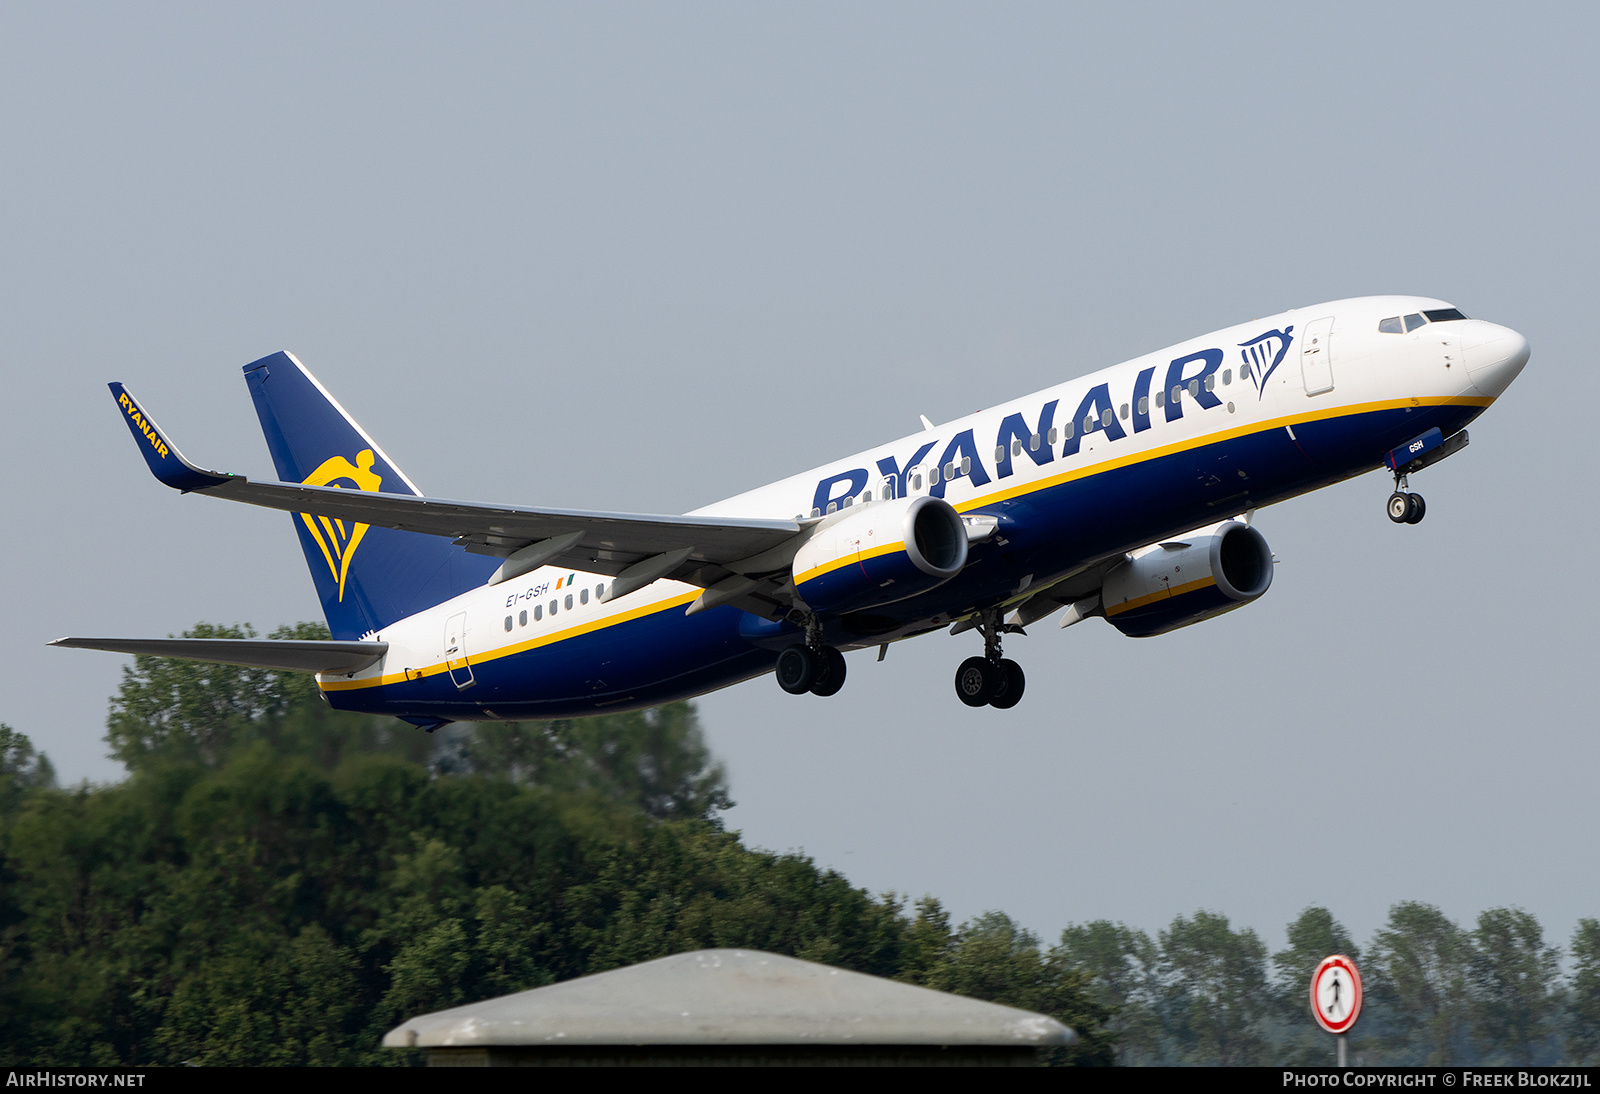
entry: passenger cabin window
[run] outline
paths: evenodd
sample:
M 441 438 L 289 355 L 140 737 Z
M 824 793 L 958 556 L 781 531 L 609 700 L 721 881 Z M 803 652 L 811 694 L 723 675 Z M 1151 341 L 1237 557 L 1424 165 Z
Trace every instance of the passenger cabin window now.
M 597 600 L 603 599 L 604 595 L 605 587 L 603 583 L 596 585 L 595 594 Z
M 513 627 L 513 617 L 509 615 L 505 617 L 504 624 L 505 630 L 508 632 L 512 631 Z
M 1232 369 L 1225 369 L 1222 375 L 1222 381 L 1225 386 L 1231 385 L 1232 379 Z
M 533 610 L 533 617 L 536 622 L 542 620 L 543 614 L 543 609 L 541 605 L 536 605 Z
M 1428 310 L 1422 313 L 1430 322 L 1441 322 L 1463 320 L 1468 318 L 1456 308 Z
M 1378 327 L 1380 333 L 1388 333 L 1399 334 L 1404 333 L 1403 320 L 1398 316 L 1382 319 Z
M 1239 376 L 1242 382 L 1250 380 L 1251 374 L 1251 370 L 1248 364 L 1241 365 Z
M 1052 446 L 1056 444 L 1058 440 L 1058 428 L 1052 427 L 1049 432 L 1048 437 L 1048 444 Z
M 589 590 L 586 588 L 580 590 L 580 603 L 585 604 L 589 603 Z
M 1425 325 L 1426 321 L 1420 313 L 1413 313 L 1405 316 L 1405 326 L 1408 333 Z
M 524 610 L 519 613 L 519 625 L 525 627 L 528 623 L 528 612 Z
M 565 596 L 564 607 L 570 611 L 573 607 L 573 597 L 570 593 Z

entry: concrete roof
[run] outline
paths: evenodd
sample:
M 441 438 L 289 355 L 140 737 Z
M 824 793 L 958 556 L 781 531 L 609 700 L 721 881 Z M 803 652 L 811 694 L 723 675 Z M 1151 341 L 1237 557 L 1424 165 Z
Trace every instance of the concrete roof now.
M 713 949 L 681 954 L 410 1019 L 384 1036 L 384 1047 L 440 1047 L 619 1045 L 857 1044 L 1050 1046 L 1073 1043 L 1077 1037 L 1071 1029 L 1046 1016 L 761 951 Z

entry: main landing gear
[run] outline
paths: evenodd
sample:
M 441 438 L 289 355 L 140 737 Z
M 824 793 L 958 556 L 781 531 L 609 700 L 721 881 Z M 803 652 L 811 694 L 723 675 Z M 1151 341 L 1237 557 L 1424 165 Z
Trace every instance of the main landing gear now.
M 1397 474 L 1395 491 L 1388 500 L 1387 511 L 1390 520 L 1396 523 L 1416 524 L 1421 522 L 1426 512 L 1426 504 L 1421 495 L 1408 492 L 1408 483 L 1406 475 Z
M 813 618 L 807 621 L 807 637 L 805 642 L 791 645 L 779 654 L 775 675 L 780 686 L 786 693 L 798 695 L 809 692 L 824 697 L 835 695 L 842 687 L 846 676 L 846 664 L 842 653 L 837 648 L 821 645 L 821 627 Z
M 956 671 L 955 684 L 957 695 L 964 704 L 973 707 L 990 706 L 1000 709 L 1009 709 L 1019 703 L 1025 688 L 1025 675 L 1020 665 L 1001 656 L 1001 635 L 1008 631 L 1022 632 L 1019 626 L 1003 624 L 998 610 L 992 609 L 983 613 L 977 626 L 985 638 L 985 656 L 967 658 Z

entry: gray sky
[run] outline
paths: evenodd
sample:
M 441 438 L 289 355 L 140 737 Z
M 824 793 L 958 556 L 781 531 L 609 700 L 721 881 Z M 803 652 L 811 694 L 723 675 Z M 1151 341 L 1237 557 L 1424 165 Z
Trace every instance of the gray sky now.
M 43 647 L 60 634 L 168 635 L 202 620 L 273 625 L 320 615 L 288 516 L 168 492 L 149 479 L 103 384 L 122 379 L 197 462 L 271 477 L 239 365 L 282 347 L 298 354 L 426 492 L 484 501 L 678 513 L 905 433 L 1216 328 L 1324 299 L 1381 292 L 1433 294 L 1528 335 L 1533 361 L 1456 457 L 1412 480 L 1430 504 L 1424 525 L 1391 526 L 1376 473 L 1259 513 L 1257 523 L 1282 561 L 1270 594 L 1250 608 L 1160 639 L 1126 640 L 1098 620 L 1061 632 L 1048 620 L 1006 647 L 1029 671 L 1028 697 L 1010 713 L 961 707 L 950 677 L 981 640 L 937 635 L 850 658 L 850 683 L 836 699 L 790 698 L 764 679 L 704 699 L 700 711 L 740 802 L 728 819 L 754 846 L 802 850 L 866 888 L 939 895 L 959 918 L 1000 907 L 1050 939 L 1067 923 L 1108 916 L 1153 930 L 1204 906 L 1275 938 L 1303 906 L 1326 903 L 1364 942 L 1397 899 L 1430 900 L 1465 922 L 1490 905 L 1523 905 L 1563 944 L 1579 916 L 1597 916 L 1594 676 L 1596 457 L 1584 411 L 1600 393 L 1581 330 L 1595 315 L 1597 127 L 1591 53 L 1600 21 L 1593 6 L 843 4 L 7 5 L 0 9 L 1 364 L 12 465 L 4 480 L 5 672 L 0 716 L 47 751 L 66 780 L 119 778 L 101 738 L 123 657 Z

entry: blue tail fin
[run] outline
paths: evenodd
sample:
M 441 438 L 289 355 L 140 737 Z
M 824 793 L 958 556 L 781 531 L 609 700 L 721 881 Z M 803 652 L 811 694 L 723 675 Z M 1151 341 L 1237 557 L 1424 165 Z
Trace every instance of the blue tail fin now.
M 500 562 L 495 558 L 472 554 L 442 538 L 295 513 L 293 519 L 334 639 L 354 640 L 484 583 Z M 245 375 L 278 476 L 284 481 L 421 496 L 419 491 L 363 430 L 293 356 L 279 352 L 245 366 Z

